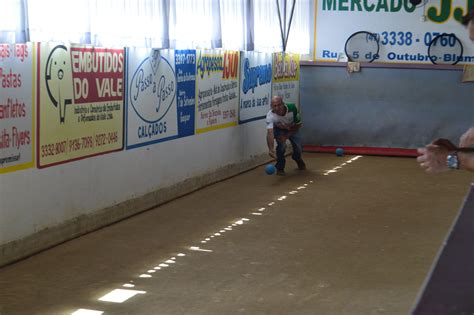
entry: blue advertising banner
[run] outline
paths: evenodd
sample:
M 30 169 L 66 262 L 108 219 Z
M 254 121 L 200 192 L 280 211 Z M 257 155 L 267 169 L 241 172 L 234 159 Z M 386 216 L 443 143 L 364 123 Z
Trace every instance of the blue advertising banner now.
M 265 118 L 267 113 L 270 109 L 271 96 L 272 90 L 272 53 L 246 52 L 242 52 L 241 61 L 240 95 L 239 118 L 239 123 L 242 124 L 248 122 Z
M 196 50 L 175 50 L 175 63 L 177 83 L 177 99 L 178 121 L 178 133 L 179 137 L 189 136 L 194 134 L 195 126 L 195 101 L 196 79 Z

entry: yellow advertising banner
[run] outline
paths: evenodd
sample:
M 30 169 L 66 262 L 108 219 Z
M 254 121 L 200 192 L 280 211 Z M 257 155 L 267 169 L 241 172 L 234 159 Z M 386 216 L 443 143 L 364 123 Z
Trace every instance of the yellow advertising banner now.
M 292 103 L 298 107 L 300 106 L 299 93 L 300 63 L 300 54 L 284 53 L 281 52 L 273 54 L 272 90 L 272 96 L 281 96 L 285 102 Z
M 41 168 L 123 149 L 123 85 L 124 49 L 95 48 L 91 47 L 45 43 L 40 43 L 38 47 L 38 125 L 37 166 Z
M 197 134 L 238 125 L 239 92 L 240 88 L 239 70 L 240 68 L 240 51 L 215 50 L 197 50 L 196 77 L 196 132 Z

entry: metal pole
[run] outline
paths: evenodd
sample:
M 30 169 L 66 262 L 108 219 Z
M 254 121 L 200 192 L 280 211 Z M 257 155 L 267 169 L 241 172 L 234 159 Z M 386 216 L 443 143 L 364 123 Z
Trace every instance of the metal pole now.
M 283 51 L 285 51 L 285 34 L 282 23 L 280 8 L 279 4 L 279 0 L 276 0 L 278 16 L 280 25 L 281 36 L 282 40 Z
M 285 40 L 285 49 L 286 51 L 287 41 L 288 43 L 289 33 L 291 28 L 291 24 L 294 13 L 294 11 L 296 0 L 293 0 L 293 1 L 290 17 L 289 23 Z

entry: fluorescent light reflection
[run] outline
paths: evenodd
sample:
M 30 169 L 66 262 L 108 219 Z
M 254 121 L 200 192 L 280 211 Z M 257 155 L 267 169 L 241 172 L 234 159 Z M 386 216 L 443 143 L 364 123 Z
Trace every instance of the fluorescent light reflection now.
M 171 259 L 168 260 L 164 262 L 170 264 L 173 264 L 177 262 Z
M 154 273 L 157 271 L 153 269 L 146 271 L 149 273 Z
M 271 202 L 267 205 L 270 206 L 271 206 L 275 204 L 274 202 Z
M 212 240 L 209 238 L 204 239 L 207 241 L 208 241 Z
M 142 274 L 138 277 L 143 278 L 151 278 L 152 276 L 148 274 Z
M 278 200 L 281 201 L 286 199 L 288 197 L 284 195 L 280 197 L 279 196 Z
M 135 285 L 130 283 L 125 283 L 127 284 L 123 284 L 123 287 L 127 287 L 132 288 L 130 287 L 135 287 Z
M 202 241 L 200 242 L 202 243 L 206 243 L 208 242 L 204 240 Z
M 104 313 L 103 311 L 92 310 L 88 309 L 79 309 L 74 312 L 70 314 L 73 315 L 100 315 Z
M 236 220 L 236 224 L 242 225 L 244 222 L 242 220 L 238 220 L 237 222 Z
M 170 265 L 163 263 L 159 264 L 160 267 L 167 267 Z
M 292 195 L 297 193 L 297 191 L 290 191 L 289 194 Z
M 264 215 L 262 213 L 258 212 L 259 213 L 254 212 L 254 213 L 251 214 L 254 215 L 261 215 L 259 216 Z
M 312 179 L 310 182 L 309 180 L 309 183 L 313 183 Z
M 227 231 L 223 230 L 218 231 L 221 233 L 225 233 Z
M 176 256 L 183 257 L 187 255 L 183 253 L 180 253 Z
M 230 227 L 226 227 L 225 230 L 230 231 L 233 229 Z
M 157 266 L 158 267 L 154 267 L 155 270 L 161 270 L 161 267 Z
M 214 233 L 215 236 L 220 236 L 222 234 L 218 233 Z
M 251 220 L 247 218 L 243 218 L 240 220 L 245 221 L 249 221 Z
M 100 301 L 104 301 L 117 303 L 121 303 L 133 297 L 138 294 L 144 294 L 147 292 L 145 291 L 132 290 L 120 289 L 115 289 L 103 296 L 103 297 L 99 298 Z
M 263 208 L 258 209 L 258 211 L 263 211 L 267 208 L 261 207 Z

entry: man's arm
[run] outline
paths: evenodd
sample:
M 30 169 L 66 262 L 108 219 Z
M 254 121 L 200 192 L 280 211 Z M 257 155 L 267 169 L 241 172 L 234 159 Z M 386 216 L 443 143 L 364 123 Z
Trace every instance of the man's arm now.
M 456 151 L 450 151 L 447 147 L 433 144 L 429 144 L 424 148 L 419 148 L 417 153 L 421 154 L 417 157 L 417 160 L 422 168 L 423 168 L 429 173 L 437 173 L 449 170 L 447 163 L 447 158 L 448 154 L 454 153 Z M 465 170 L 470 171 L 474 171 L 474 152 L 458 152 L 459 168 Z
M 472 127 L 466 131 L 460 138 L 459 145 L 459 147 L 468 147 L 474 144 L 474 127 Z
M 269 150 L 269 154 L 272 158 L 276 158 L 276 156 L 274 146 L 274 136 L 273 129 L 267 129 L 267 137 L 266 135 L 267 145 Z
M 474 156 L 473 152 L 457 152 L 459 161 L 460 169 L 462 169 L 470 171 L 474 171 Z

